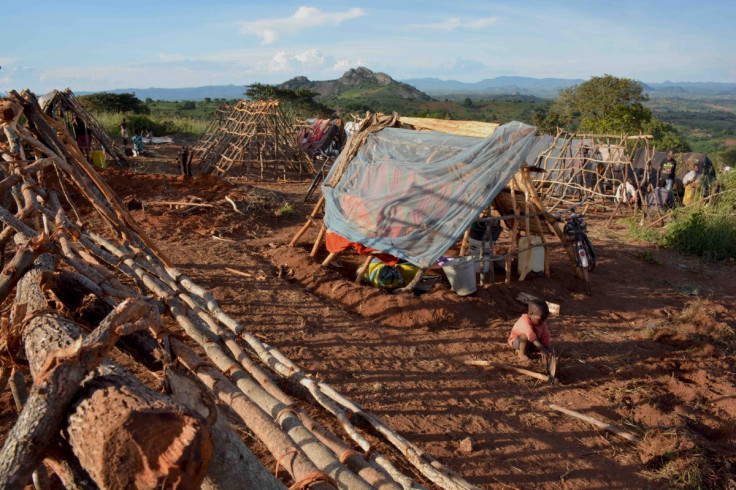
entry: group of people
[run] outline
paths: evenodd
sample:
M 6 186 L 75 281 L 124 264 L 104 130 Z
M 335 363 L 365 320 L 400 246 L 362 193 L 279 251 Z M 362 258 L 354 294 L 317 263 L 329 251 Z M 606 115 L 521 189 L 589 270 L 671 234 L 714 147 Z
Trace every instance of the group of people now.
M 667 159 L 661 164 L 657 185 L 646 196 L 646 205 L 650 211 L 666 208 L 671 208 L 675 203 L 673 191 L 675 187 L 675 178 L 677 167 L 674 150 L 670 150 L 667 155 Z M 695 162 L 691 170 L 683 177 L 682 182 L 684 193 L 682 200 L 683 205 L 689 205 L 702 196 L 704 192 L 708 192 L 710 187 L 708 179 L 703 173 L 704 168 L 699 162 Z M 619 185 L 615 194 L 615 201 L 638 206 L 642 205 L 634 177 L 630 175 L 626 179 L 626 181 Z M 648 187 L 647 183 L 642 181 L 642 188 Z
M 141 130 L 137 130 L 131 140 L 132 142 L 132 155 L 136 157 L 144 155 L 145 149 L 143 138 L 143 133 Z M 125 118 L 123 118 L 120 127 L 120 131 L 124 149 L 127 149 L 129 134 L 127 123 Z M 153 136 L 150 128 L 147 132 L 147 137 L 151 142 Z

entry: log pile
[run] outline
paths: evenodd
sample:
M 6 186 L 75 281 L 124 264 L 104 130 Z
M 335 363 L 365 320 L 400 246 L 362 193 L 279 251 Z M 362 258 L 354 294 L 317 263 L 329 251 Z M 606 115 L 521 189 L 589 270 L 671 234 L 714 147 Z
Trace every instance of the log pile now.
M 34 161 L 0 150 L 5 177 L 0 183 L 0 190 L 11 193 L 10 206 L 0 206 L 0 244 L 17 243 L 15 255 L 0 275 L 0 300 L 3 314 L 0 335 L 0 390 L 10 379 L 21 412 L 0 453 L 0 488 L 15 488 L 56 477 L 67 488 L 280 488 L 411 489 L 430 483 L 440 488 L 469 489 L 474 487 L 350 399 L 298 367 L 276 349 L 260 341 L 220 308 L 212 294 L 178 271 L 135 222 L 123 204 L 80 153 L 64 126 L 41 111 L 33 94 L 10 92 L 0 124 L 11 127 L 33 152 Z M 121 349 L 161 380 L 160 390 L 152 390 L 127 370 L 106 358 L 113 346 Z M 277 465 L 272 471 L 265 468 L 233 430 L 245 427 L 268 451 Z M 330 432 L 302 408 L 307 401 L 325 418 L 336 418 L 345 439 Z M 23 391 L 22 369 L 28 369 L 33 382 L 26 397 Z M 385 451 L 402 458 L 399 464 L 391 461 Z M 26 126 L 19 125 L 18 113 L 23 113 Z
M 298 144 L 295 127 L 291 124 L 282 110 L 278 101 L 248 101 L 242 100 L 231 108 L 220 108 L 192 152 L 192 160 L 198 164 L 201 172 L 223 176 L 245 177 L 251 180 L 264 180 L 287 179 L 287 177 L 301 177 L 314 173 L 313 164 L 304 149 Z

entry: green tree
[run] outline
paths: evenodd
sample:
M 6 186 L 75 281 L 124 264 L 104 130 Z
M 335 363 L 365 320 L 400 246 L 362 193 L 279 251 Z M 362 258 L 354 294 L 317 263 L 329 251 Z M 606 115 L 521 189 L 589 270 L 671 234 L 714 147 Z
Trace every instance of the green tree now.
M 536 111 L 533 116 L 534 123 L 541 133 L 555 134 L 557 126 L 573 131 L 597 134 L 613 133 L 618 134 L 624 133 L 633 134 L 640 133 L 652 134 L 654 144 L 659 148 L 674 149 L 679 152 L 690 150 L 690 146 L 672 125 L 663 122 L 652 116 L 651 110 L 643 106 L 648 99 L 640 83 L 630 79 L 605 75 L 601 77 L 593 77 L 582 84 L 561 90 L 558 97 L 547 112 Z
M 132 93 L 123 93 L 117 94 L 102 92 L 89 95 L 81 96 L 78 98 L 87 108 L 93 111 L 110 112 L 116 112 L 120 113 L 127 112 L 132 112 L 136 114 L 150 114 L 150 109 L 139 99 Z
M 656 118 L 652 117 L 649 121 L 644 124 L 642 130 L 646 134 L 651 134 L 653 137 L 653 144 L 660 150 L 665 151 L 672 149 L 679 153 L 692 151 L 690 145 L 679 133 L 675 127 Z
M 254 83 L 246 87 L 245 95 L 252 100 L 277 100 L 289 106 L 301 115 L 313 115 L 316 113 L 320 115 L 327 115 L 333 112 L 329 107 L 315 100 L 319 93 L 302 88 L 294 90 L 278 86 L 258 83 Z
M 562 89 L 543 120 L 537 114 L 534 118 L 541 130 L 548 133 L 558 126 L 571 130 L 577 130 L 594 133 L 617 132 L 615 133 L 636 132 L 641 131 L 642 124 L 650 120 L 652 112 L 641 104 L 648 99 L 640 83 L 634 80 L 606 75 L 593 78 L 579 85 Z

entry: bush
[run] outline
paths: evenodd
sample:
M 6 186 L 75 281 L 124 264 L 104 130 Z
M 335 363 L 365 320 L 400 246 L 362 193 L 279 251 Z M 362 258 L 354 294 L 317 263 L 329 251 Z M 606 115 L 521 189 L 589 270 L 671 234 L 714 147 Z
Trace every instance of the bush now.
M 736 257 L 736 219 L 729 214 L 707 212 L 707 209 L 694 209 L 692 210 L 683 210 L 665 230 L 660 242 L 663 246 L 674 249 L 681 253 L 697 255 L 707 260 L 714 261 Z
M 674 220 L 666 227 L 662 236 L 659 241 L 663 246 L 674 249 L 681 253 L 698 255 L 706 260 L 713 261 L 723 260 L 736 257 L 736 172 L 729 172 L 719 175 L 718 184 L 721 194 L 713 197 L 710 201 L 700 206 L 696 206 L 675 210 Z

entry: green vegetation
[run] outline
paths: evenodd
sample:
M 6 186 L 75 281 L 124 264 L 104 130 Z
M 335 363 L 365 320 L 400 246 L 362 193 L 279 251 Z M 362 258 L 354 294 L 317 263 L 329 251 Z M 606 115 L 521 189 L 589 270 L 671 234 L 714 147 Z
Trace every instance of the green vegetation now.
M 113 112 L 120 113 L 131 112 L 137 114 L 150 114 L 150 109 L 145 104 L 132 93 L 126 93 L 116 94 L 103 92 L 79 97 L 80 102 L 93 112 Z
M 253 100 L 278 99 L 289 118 L 328 117 L 338 111 L 347 117 L 351 114 L 362 115 L 367 111 L 388 113 L 395 112 L 406 116 L 505 123 L 514 120 L 536 125 L 542 133 L 554 134 L 559 126 L 569 130 L 600 133 L 645 133 L 654 135 L 654 147 L 660 150 L 672 148 L 679 152 L 692 150 L 708 154 L 715 163 L 734 166 L 736 162 L 736 95 L 689 96 L 685 95 L 647 97 L 639 83 L 633 80 L 605 75 L 561 91 L 559 97 L 553 101 L 522 94 L 496 95 L 458 94 L 442 96 L 442 100 L 426 100 L 413 88 L 397 82 L 387 85 L 368 80 L 325 97 L 307 88 L 290 89 L 280 86 L 255 83 L 244 88 L 246 95 Z M 195 137 L 202 132 L 218 107 L 223 104 L 235 104 L 237 99 L 230 100 L 206 98 L 202 101 L 155 101 L 149 98 L 142 102 L 132 94 L 115 94 L 99 93 L 79 98 L 102 121 L 105 128 L 113 137 L 119 137 L 120 118 L 126 116 L 132 131 L 151 129 L 156 136 L 168 135 Z
M 709 154 L 712 159 L 714 154 L 726 150 L 728 146 L 736 147 L 736 95 L 714 95 L 710 96 L 693 96 L 657 97 L 650 99 L 647 105 L 658 118 L 674 127 L 689 141 L 693 151 Z
M 688 254 L 693 254 L 710 261 L 723 260 L 736 257 L 736 174 L 730 172 L 719 175 L 719 185 L 721 194 L 715 196 L 707 203 L 702 206 L 694 206 L 687 208 L 679 208 L 674 211 L 674 219 L 665 229 L 659 241 L 664 246 Z
M 279 100 L 284 107 L 285 112 L 293 112 L 303 117 L 312 117 L 316 115 L 323 117 L 331 115 L 334 111 L 324 104 L 314 100 L 319 94 L 303 88 L 294 90 L 274 85 L 255 83 L 246 87 L 245 95 L 251 100 Z
M 672 211 L 674 217 L 660 232 L 640 225 L 636 218 L 628 218 L 631 235 L 638 239 L 658 244 L 685 254 L 696 255 L 708 261 L 718 261 L 736 258 L 736 172 L 722 172 L 718 179 L 717 192 L 708 201 L 688 207 L 678 208 Z
M 295 211 L 293 207 L 288 202 L 284 201 L 283 205 L 277 210 L 274 213 L 276 217 L 289 216 L 293 215 Z
M 209 119 L 178 116 L 169 116 L 158 114 L 154 114 L 150 116 L 104 112 L 92 112 L 93 116 L 102 126 L 107 134 L 114 139 L 120 139 L 120 124 L 124 116 L 131 135 L 140 130 L 146 132 L 149 128 L 155 136 L 177 136 L 187 138 L 194 138 L 200 135 L 208 125 Z
M 623 133 L 634 134 L 641 132 L 653 134 L 655 146 L 662 148 L 672 148 L 679 152 L 690 151 L 690 146 L 686 140 L 682 138 L 675 127 L 663 122 L 652 116 L 652 110 L 644 106 L 648 98 L 639 82 L 629 79 L 615 77 L 611 75 L 605 75 L 601 77 L 593 77 L 582 84 L 561 90 L 558 98 L 552 104 L 548 111 L 540 110 L 535 114 L 534 123 L 542 133 L 555 134 L 557 127 L 563 127 L 567 129 L 586 133 L 609 134 L 619 134 Z

